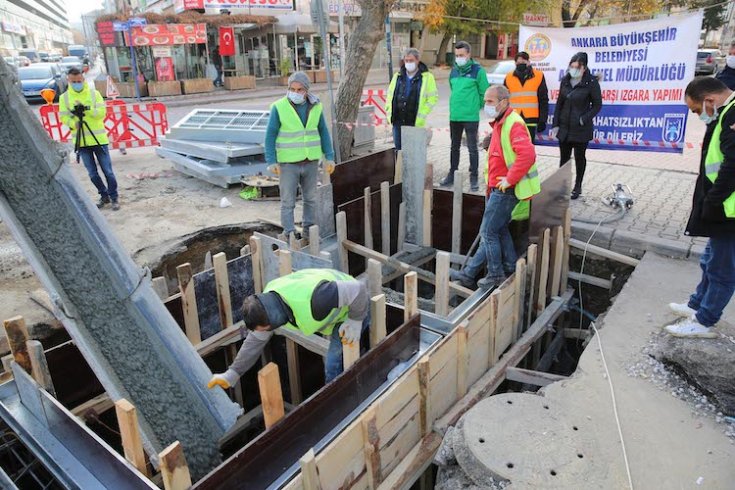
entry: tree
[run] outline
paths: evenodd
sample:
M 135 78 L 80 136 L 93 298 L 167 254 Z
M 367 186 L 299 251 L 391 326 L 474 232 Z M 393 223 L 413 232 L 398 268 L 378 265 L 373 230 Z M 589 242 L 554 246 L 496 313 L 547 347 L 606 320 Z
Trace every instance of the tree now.
M 705 8 L 702 26 L 706 33 L 705 36 L 711 31 L 717 30 L 726 23 L 725 15 L 725 8 L 727 5 L 717 0 L 705 0 L 698 2 L 700 8 Z M 717 5 L 718 6 L 710 7 L 713 5 Z
M 575 27 L 579 25 L 589 25 L 600 19 L 617 18 L 621 20 L 627 20 L 640 19 L 641 16 L 652 15 L 663 10 L 659 0 L 562 0 L 561 8 L 562 22 L 563 27 Z
M 338 89 L 336 104 L 337 124 L 337 139 L 342 161 L 351 155 L 353 135 L 353 128 L 344 124 L 356 121 L 363 88 L 378 44 L 385 36 L 384 22 L 393 5 L 393 0 L 358 0 L 362 12 L 356 27 L 349 39 L 346 56 L 343 76 Z

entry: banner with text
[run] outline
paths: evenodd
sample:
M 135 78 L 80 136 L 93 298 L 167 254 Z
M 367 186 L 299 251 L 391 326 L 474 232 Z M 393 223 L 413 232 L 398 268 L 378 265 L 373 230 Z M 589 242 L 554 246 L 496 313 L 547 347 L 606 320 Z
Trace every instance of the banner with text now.
M 560 82 L 566 73 L 570 57 L 582 50 L 588 54 L 589 68 L 600 80 L 603 102 L 602 110 L 594 119 L 594 138 L 589 147 L 598 149 L 666 152 L 679 153 L 683 151 L 688 109 L 684 101 L 684 88 L 694 77 L 697 52 L 701 29 L 702 13 L 689 15 L 673 16 L 648 21 L 584 28 L 546 28 L 520 26 L 519 46 L 529 53 L 533 66 L 544 72 L 549 92 L 550 105 L 547 126 L 551 130 L 555 104 L 558 98 Z M 542 141 L 538 144 L 555 145 L 553 141 Z

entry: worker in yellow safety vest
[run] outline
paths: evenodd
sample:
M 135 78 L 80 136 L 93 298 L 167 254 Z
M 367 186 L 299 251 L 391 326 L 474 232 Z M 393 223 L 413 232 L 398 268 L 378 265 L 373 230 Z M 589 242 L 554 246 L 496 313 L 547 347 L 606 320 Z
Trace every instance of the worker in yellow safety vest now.
M 669 303 L 669 307 L 677 316 L 684 317 L 681 321 L 665 327 L 665 331 L 674 336 L 708 338 L 719 337 L 714 329 L 735 291 L 735 93 L 720 80 L 710 77 L 698 77 L 689 83 L 684 93 L 687 106 L 706 124 L 698 178 L 695 185 L 691 214 L 685 232 L 687 236 L 708 237 L 708 241 L 700 260 L 702 274 L 699 284 L 686 303 Z
M 510 106 L 525 120 L 532 142 L 537 132 L 543 132 L 546 128 L 546 124 L 548 117 L 548 108 L 549 102 L 548 91 L 543 72 L 532 67 L 530 63 L 530 57 L 527 52 L 521 51 L 515 57 L 516 69 L 507 74 L 504 83 L 510 92 Z
M 271 110 L 265 138 L 265 160 L 279 177 L 279 187 L 281 203 L 281 223 L 286 237 L 295 232 L 297 239 L 302 236 L 295 230 L 294 211 L 298 189 L 301 188 L 303 207 L 302 229 L 307 230 L 312 225 L 316 224 L 317 192 L 318 173 L 320 160 L 325 157 L 325 170 L 330 174 L 334 169 L 334 152 L 328 129 L 324 118 L 322 105 L 317 96 L 310 92 L 310 81 L 307 74 L 299 71 L 292 74 L 288 80 L 288 89 L 286 95 L 271 105 Z

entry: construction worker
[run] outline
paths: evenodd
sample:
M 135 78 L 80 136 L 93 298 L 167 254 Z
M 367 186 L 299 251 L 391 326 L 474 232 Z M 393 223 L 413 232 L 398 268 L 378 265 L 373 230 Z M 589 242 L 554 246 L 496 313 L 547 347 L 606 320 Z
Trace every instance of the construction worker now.
M 329 269 L 304 269 L 273 280 L 266 287 L 263 293 L 253 295 L 245 299 L 243 306 L 244 322 L 249 332 L 233 363 L 225 373 L 215 374 L 208 383 L 209 388 L 216 386 L 227 388 L 235 385 L 239 378 L 255 364 L 276 328 L 284 328 L 299 331 L 305 335 L 322 334 L 331 338 L 325 364 L 325 379 L 327 384 L 343 371 L 342 345 L 360 342 L 362 334 L 368 327 L 369 298 L 365 284 L 340 271 Z
M 450 271 L 450 280 L 458 282 L 465 287 L 474 287 L 476 279 L 485 265 L 488 274 L 477 282 L 478 287 L 489 289 L 496 287 L 515 271 L 517 257 L 508 226 L 512 219 L 528 219 L 530 212 L 530 199 L 540 192 L 540 181 L 535 163 L 536 158 L 535 149 L 527 127 L 521 116 L 510 108 L 510 91 L 504 85 L 494 85 L 487 89 L 484 98 L 486 114 L 493 120 L 488 162 L 488 183 L 484 215 L 480 227 L 480 243 L 477 251 L 461 271 Z
M 530 63 L 530 56 L 526 51 L 520 51 L 515 58 L 516 67 L 514 71 L 507 74 L 504 83 L 510 92 L 510 103 L 512 108 L 521 115 L 526 123 L 532 142 L 537 132 L 543 132 L 546 128 L 546 124 L 548 117 L 548 91 L 543 72 L 532 67 Z
M 733 41 L 730 46 L 728 54 L 726 57 L 726 65 L 723 70 L 719 72 L 716 76 L 717 79 L 721 81 L 731 90 L 735 90 L 735 41 Z
M 695 185 L 692 210 L 685 232 L 687 236 L 709 237 L 708 241 L 700 260 L 702 274 L 700 282 L 686 304 L 669 303 L 670 310 L 685 320 L 664 327 L 669 334 L 680 337 L 717 337 L 714 327 L 721 317 L 735 290 L 735 93 L 719 80 L 711 77 L 696 77 L 685 89 L 685 100 L 689 109 L 707 125 L 703 141 L 699 175 Z
M 118 198 L 117 183 L 113 170 L 108 146 L 109 142 L 107 132 L 104 125 L 106 114 L 106 105 L 100 93 L 91 85 L 86 83 L 80 69 L 72 68 L 67 72 L 68 88 L 60 97 L 59 108 L 59 113 L 62 123 L 71 129 L 71 139 L 74 143 L 78 163 L 80 158 L 84 165 L 92 182 L 95 186 L 100 196 L 97 207 L 102 208 L 110 203 L 114 212 L 120 209 Z M 98 164 L 105 177 L 107 186 L 101 178 L 97 168 Z
M 401 126 L 425 127 L 427 118 L 438 101 L 438 92 L 434 76 L 429 71 L 426 65 L 419 61 L 420 55 L 419 50 L 414 48 L 407 48 L 402 56 L 403 65 L 399 72 L 395 73 L 389 85 L 385 108 L 388 121 L 393 125 L 393 137 L 396 150 L 401 150 Z
M 294 212 L 298 188 L 301 187 L 303 206 L 302 226 L 304 230 L 315 224 L 319 162 L 323 155 L 326 159 L 325 170 L 330 174 L 334 168 L 334 152 L 331 139 L 323 114 L 322 104 L 317 96 L 309 92 L 310 82 L 308 75 L 299 71 L 289 76 L 287 95 L 271 105 L 270 117 L 265 138 L 265 157 L 268 164 L 276 164 L 272 170 L 279 176 L 279 185 L 281 204 L 281 224 L 287 238 L 293 232 L 299 240 L 302 236 L 295 231 Z

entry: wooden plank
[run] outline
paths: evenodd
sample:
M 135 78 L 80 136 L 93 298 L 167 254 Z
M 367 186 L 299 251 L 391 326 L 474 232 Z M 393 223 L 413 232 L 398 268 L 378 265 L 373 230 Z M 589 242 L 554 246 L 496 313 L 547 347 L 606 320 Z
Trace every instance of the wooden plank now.
M 589 253 L 635 267 L 640 263 L 640 260 L 615 252 L 611 251 L 607 249 L 572 238 L 569 241 L 570 246 L 581 250 L 585 250 Z
M 317 225 L 310 226 L 308 231 L 309 235 L 309 252 L 311 255 L 319 257 L 320 249 L 320 243 L 319 226 Z
M 422 241 L 423 245 L 428 247 L 431 246 L 431 241 L 432 235 L 431 224 L 432 220 L 431 216 L 432 208 L 432 202 L 433 190 L 423 190 L 423 206 L 422 213 L 423 225 L 422 234 L 423 232 Z
M 127 400 L 123 398 L 115 402 L 115 407 L 125 458 L 139 471 L 146 476 L 150 476 L 148 471 L 146 457 L 143 446 L 139 428 L 136 408 Z
M 290 251 L 285 249 L 280 249 L 277 251 L 279 259 L 279 273 L 281 277 L 293 273 L 292 260 L 292 256 Z
M 371 191 L 370 187 L 365 187 L 364 192 L 364 244 L 367 248 L 374 249 L 373 239 L 372 220 L 372 215 L 371 217 L 372 210 L 372 206 Z
M 552 262 L 553 266 L 551 274 L 550 285 L 550 297 L 558 296 L 561 289 L 561 280 L 563 265 L 564 241 L 564 235 L 562 226 L 557 226 L 554 230 L 554 246 L 552 256 Z
M 203 270 L 207 270 L 212 269 L 213 266 L 212 261 L 212 255 L 211 251 L 207 251 L 205 254 L 204 262 L 203 266 Z
M 354 342 L 350 344 L 342 344 L 343 354 L 343 369 L 346 370 L 350 368 L 360 357 L 360 347 L 359 342 Z
M 270 428 L 284 417 L 285 412 L 278 367 L 275 363 L 271 362 L 258 372 L 258 381 L 263 412 L 266 430 Z
M 375 405 L 372 405 L 365 413 L 361 419 L 361 424 L 364 446 L 365 459 L 368 482 L 368 488 L 375 489 L 382 482 L 381 464 L 379 448 L 380 442 L 380 435 L 377 427 L 375 411 Z
M 370 312 L 371 316 L 370 337 L 370 347 L 373 348 L 386 337 L 387 333 L 386 318 L 386 309 L 385 294 L 380 294 L 370 298 Z
M 176 269 L 182 301 L 186 336 L 194 346 L 202 341 L 194 287 L 192 267 L 188 262 L 180 265 Z
M 301 466 L 302 484 L 304 490 L 321 490 L 322 488 L 318 472 L 314 450 L 312 448 L 299 460 L 300 468 Z
M 462 229 L 462 210 L 463 192 L 465 176 L 464 172 L 457 170 L 454 174 L 454 182 L 452 208 L 452 231 L 451 252 L 455 254 L 459 254 L 461 249 Z
M 192 484 L 190 473 L 180 441 L 176 441 L 160 452 L 159 457 L 162 477 L 165 490 L 184 490 L 190 488 Z
M 300 243 L 297 239 L 294 232 L 291 232 L 289 236 L 289 241 L 288 239 L 289 247 L 290 249 L 294 251 L 299 251 L 301 248 Z
M 467 376 L 468 370 L 468 353 L 467 349 L 468 337 L 466 322 L 459 325 L 456 330 L 457 342 L 457 395 L 461 398 L 466 394 L 468 387 L 468 380 Z
M 223 329 L 233 325 L 233 316 L 230 292 L 230 288 L 226 254 L 223 252 L 213 255 L 213 265 L 216 285 L 217 299 L 219 306 L 219 311 Z
M 382 271 L 382 264 L 375 259 L 369 258 L 367 261 L 367 268 L 369 288 L 369 292 L 371 297 L 379 295 L 383 293 L 382 286 L 383 282 Z
M 30 355 L 27 349 L 28 332 L 24 318 L 21 316 L 16 316 L 4 321 L 4 326 L 8 342 L 13 359 L 16 363 L 30 374 L 32 374 L 32 364 Z
M 264 285 L 263 282 L 262 246 L 260 237 L 254 236 L 249 237 L 249 242 L 251 253 L 253 278 L 254 286 L 255 294 L 262 293 Z
M 428 356 L 424 356 L 418 363 L 419 389 L 419 421 L 420 435 L 423 439 L 431 431 L 431 427 L 433 423 L 431 419 L 431 409 L 430 382 L 431 376 Z
M 161 300 L 164 301 L 169 297 L 168 291 L 167 280 L 163 277 L 157 277 L 152 279 L 152 287 L 153 289 Z
M 527 250 L 527 273 L 528 277 L 527 286 L 529 293 L 529 299 L 525 314 L 525 323 L 523 329 L 524 331 L 528 329 L 535 316 L 536 293 L 537 287 L 536 283 L 537 275 L 538 246 L 535 244 L 531 244 Z
M 581 281 L 588 284 L 608 290 L 612 290 L 612 280 L 597 277 L 572 271 L 568 271 L 568 279 L 575 281 Z
M 436 452 L 441 444 L 442 437 L 434 432 L 431 432 L 414 446 L 395 468 L 379 487 L 379 490 L 408 490 L 416 480 L 430 465 Z
M 31 363 L 32 368 L 31 373 L 34 380 L 50 394 L 56 398 L 56 393 L 51 376 L 44 351 L 42 344 L 36 340 L 26 340 L 26 347 Z
M 325 358 L 329 345 L 329 340 L 319 335 L 305 335 L 299 331 L 285 328 L 280 328 L 275 330 L 275 334 L 285 337 L 295 342 L 308 350 Z
M 538 386 L 542 387 L 557 381 L 562 381 L 568 379 L 568 377 L 540 371 L 537 371 L 514 367 L 508 367 L 506 370 L 506 378 L 511 381 Z
M 343 243 L 347 240 L 347 230 L 346 215 L 344 211 L 342 211 L 336 214 L 337 245 L 337 249 L 339 260 L 340 269 L 342 272 L 349 273 L 348 257 L 348 253 Z
M 71 409 L 72 414 L 78 417 L 82 418 L 89 412 L 93 412 L 96 414 L 100 414 L 114 407 L 114 404 L 107 394 L 103 393 Z
M 54 306 L 51 301 L 49 296 L 45 289 L 40 288 L 35 290 L 30 293 L 30 298 L 36 303 L 40 306 L 47 310 L 49 313 L 54 314 Z
M 394 184 L 401 183 L 402 181 L 402 153 L 401 149 L 396 151 L 396 156 L 394 174 Z
M 526 265 L 526 260 L 522 258 L 517 260 L 514 281 L 515 290 L 514 299 L 514 312 L 515 316 L 513 321 L 514 329 L 513 341 L 516 341 L 520 336 L 522 332 L 524 322 L 525 306 L 526 278 L 527 280 Z
M 381 249 L 383 254 L 387 256 L 391 256 L 390 239 L 390 204 L 389 183 L 385 181 L 380 184 L 381 206 L 382 243 Z
M 437 252 L 436 257 L 436 278 L 435 295 L 434 299 L 435 303 L 435 314 L 442 316 L 447 316 L 449 311 L 449 283 L 450 257 L 448 253 L 444 252 Z
M 289 380 L 289 387 L 291 398 L 291 403 L 298 406 L 303 400 L 299 362 L 298 344 L 291 339 L 286 338 L 286 346 Z
M 564 247 L 562 263 L 562 270 L 560 284 L 560 290 L 563 291 L 567 289 L 569 267 L 570 251 L 570 247 L 569 243 L 571 236 L 571 212 L 570 208 L 567 208 L 564 214 L 563 224 L 564 240 Z
M 541 244 L 541 254 L 539 264 L 539 270 L 538 293 L 536 296 L 536 314 L 538 315 L 546 308 L 547 294 L 547 286 L 549 270 L 550 240 L 550 231 L 547 227 L 543 232 Z
M 404 322 L 407 322 L 411 318 L 418 313 L 417 284 L 417 276 L 415 272 L 409 272 L 404 277 Z
M 491 295 L 489 299 L 489 335 L 488 349 L 489 355 L 488 366 L 491 367 L 497 362 L 500 355 L 496 347 L 497 333 L 499 329 L 498 322 L 498 317 L 500 305 L 499 304 L 499 293 L 496 289 Z
M 406 212 L 405 203 L 401 202 L 399 205 L 398 222 L 397 250 L 401 251 L 405 248 L 406 222 Z

